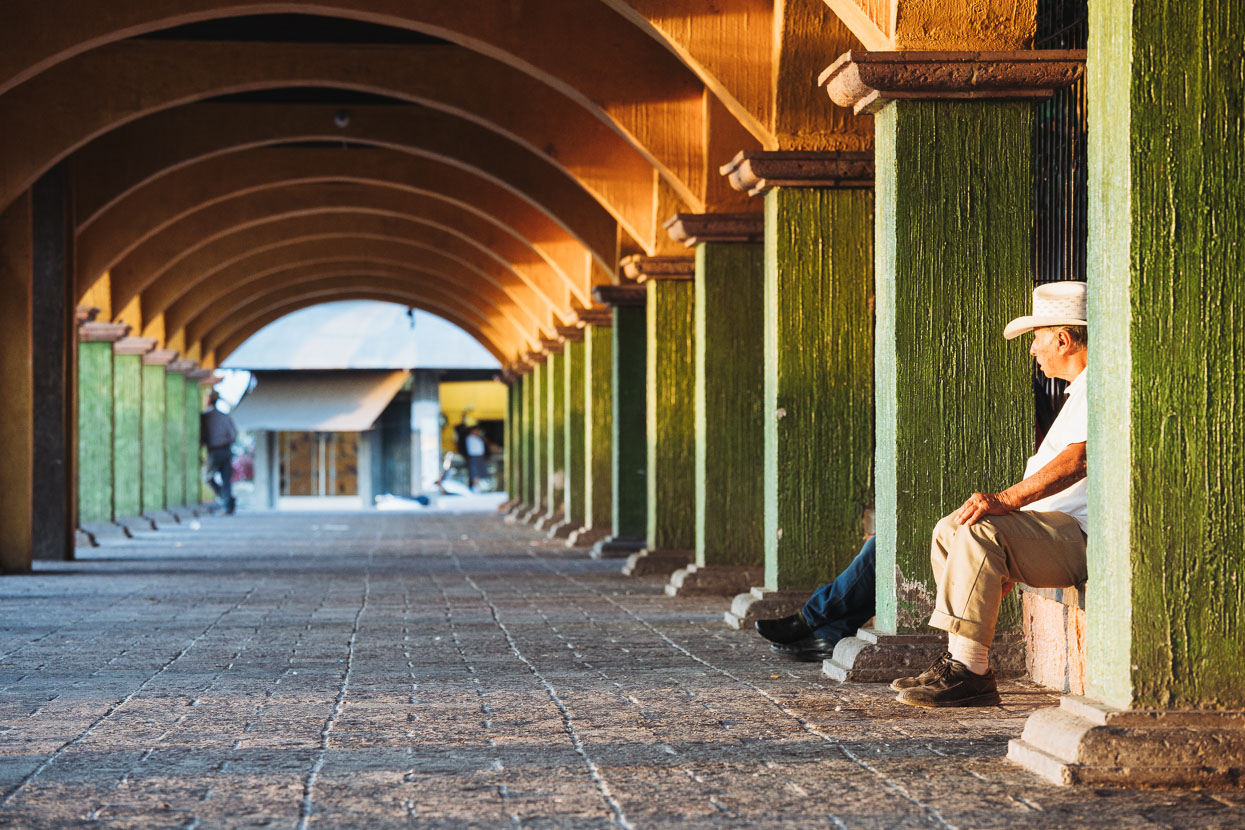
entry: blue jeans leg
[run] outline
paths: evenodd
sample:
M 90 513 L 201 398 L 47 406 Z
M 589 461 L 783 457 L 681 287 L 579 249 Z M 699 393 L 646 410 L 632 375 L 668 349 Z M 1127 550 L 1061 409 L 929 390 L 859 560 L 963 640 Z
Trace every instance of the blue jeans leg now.
M 875 537 L 869 537 L 852 563 L 832 582 L 821 586 L 813 594 L 802 609 L 803 618 L 813 630 L 814 635 L 826 639 L 837 640 L 852 634 L 875 613 Z

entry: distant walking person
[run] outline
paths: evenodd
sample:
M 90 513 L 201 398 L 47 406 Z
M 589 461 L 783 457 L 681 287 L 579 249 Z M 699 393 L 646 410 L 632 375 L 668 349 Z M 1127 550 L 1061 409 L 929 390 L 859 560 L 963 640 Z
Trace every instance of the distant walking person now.
M 237 436 L 237 429 L 231 417 L 216 407 L 220 395 L 214 390 L 209 394 L 208 407 L 201 414 L 201 441 L 208 451 L 208 483 L 215 493 L 218 500 L 224 505 L 226 514 L 233 514 L 237 504 L 232 493 L 232 445 Z
M 464 445 L 468 464 L 469 488 L 474 491 L 479 483 L 487 474 L 488 447 L 480 427 L 476 426 L 469 430 L 464 440 Z

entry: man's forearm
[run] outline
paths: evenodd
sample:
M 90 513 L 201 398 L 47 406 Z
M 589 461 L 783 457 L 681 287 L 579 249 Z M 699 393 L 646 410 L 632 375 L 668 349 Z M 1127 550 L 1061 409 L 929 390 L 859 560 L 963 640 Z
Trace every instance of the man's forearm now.
M 1064 490 L 1086 477 L 1086 445 L 1081 443 L 1070 445 L 1034 474 L 998 494 L 1001 500 L 1016 509 Z

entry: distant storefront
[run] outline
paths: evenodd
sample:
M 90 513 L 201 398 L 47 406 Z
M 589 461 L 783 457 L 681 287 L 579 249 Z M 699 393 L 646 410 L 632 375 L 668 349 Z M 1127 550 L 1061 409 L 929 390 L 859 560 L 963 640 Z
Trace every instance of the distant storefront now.
M 436 371 L 300 370 L 254 372 L 255 385 L 232 412 L 238 426 L 254 435 L 254 507 L 282 509 L 359 508 L 372 506 L 377 495 L 409 496 L 425 491 L 437 475 L 439 428 Z

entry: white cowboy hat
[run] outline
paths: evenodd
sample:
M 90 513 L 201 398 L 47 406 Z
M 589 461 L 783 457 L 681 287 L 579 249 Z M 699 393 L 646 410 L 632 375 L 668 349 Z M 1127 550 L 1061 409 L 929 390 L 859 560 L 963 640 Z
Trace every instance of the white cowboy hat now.
M 1013 319 L 1004 329 L 1004 337 L 1009 340 L 1034 329 L 1049 326 L 1086 326 L 1086 283 L 1082 281 L 1060 281 L 1040 285 L 1033 290 L 1033 314 Z

